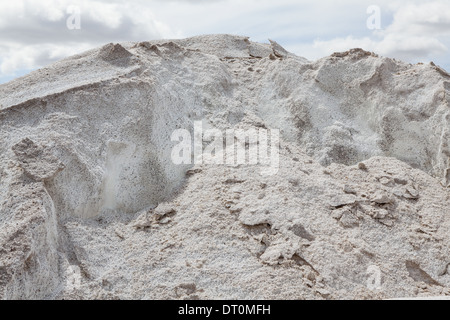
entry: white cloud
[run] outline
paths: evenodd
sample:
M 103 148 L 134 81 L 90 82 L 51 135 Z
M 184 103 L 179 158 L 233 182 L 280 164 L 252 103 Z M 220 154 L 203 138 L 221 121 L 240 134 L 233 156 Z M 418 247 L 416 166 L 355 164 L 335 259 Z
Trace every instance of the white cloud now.
M 381 30 L 374 31 L 372 35 L 361 37 L 355 37 L 351 36 L 343 37 L 338 37 L 328 40 L 316 40 L 309 51 L 315 58 L 327 55 L 337 51 L 343 51 L 353 48 L 358 47 L 378 53 L 382 55 L 413 62 L 441 57 L 448 53 L 448 48 L 444 42 L 448 43 L 450 34 L 450 2 L 427 1 L 426 3 L 416 3 L 404 4 L 397 2 L 394 7 L 393 19 L 392 23 L 385 28 Z
M 420 4 L 409 4 L 398 8 L 395 14 L 393 24 L 389 26 L 388 31 L 392 33 L 417 34 L 429 35 L 434 37 L 441 35 L 450 35 L 450 2 L 442 1 L 434 1 Z
M 170 27 L 157 19 L 150 8 L 139 1 L 131 2 L 112 2 L 100 0 L 91 1 L 85 0 L 50 0 L 46 1 L 30 0 L 0 1 L 0 76 L 11 76 L 23 70 L 34 69 L 70 55 L 110 42 L 117 42 L 170 37 L 175 36 Z M 66 21 L 74 12 L 68 9 L 74 6 L 78 7 L 80 11 L 81 30 L 68 30 Z
M 68 43 L 64 46 L 57 44 L 24 45 L 19 45 L 14 43 L 4 48 L 0 48 L 0 52 L 4 52 L 2 61 L 0 65 L 0 73 L 7 76 L 16 74 L 16 72 L 23 70 L 32 70 L 51 63 L 64 57 L 70 56 L 87 50 L 93 47 L 88 43 Z

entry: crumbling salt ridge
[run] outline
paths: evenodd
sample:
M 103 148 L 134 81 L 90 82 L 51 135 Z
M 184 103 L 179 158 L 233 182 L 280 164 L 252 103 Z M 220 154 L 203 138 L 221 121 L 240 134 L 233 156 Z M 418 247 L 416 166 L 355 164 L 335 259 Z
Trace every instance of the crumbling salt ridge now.
M 268 44 L 251 43 L 245 36 L 216 35 L 182 39 L 108 45 L 55 63 L 0 87 L 0 296 L 4 299 L 64 298 L 135 299 L 209 299 L 224 298 L 247 299 L 380 299 L 450 295 L 450 145 L 450 75 L 433 64 L 411 65 L 356 49 L 312 62 L 287 52 L 275 42 Z M 281 130 L 280 168 L 277 175 L 263 177 L 258 167 L 178 166 L 171 161 L 171 132 L 182 127 L 192 130 L 194 121 L 202 121 L 205 128 L 272 128 Z

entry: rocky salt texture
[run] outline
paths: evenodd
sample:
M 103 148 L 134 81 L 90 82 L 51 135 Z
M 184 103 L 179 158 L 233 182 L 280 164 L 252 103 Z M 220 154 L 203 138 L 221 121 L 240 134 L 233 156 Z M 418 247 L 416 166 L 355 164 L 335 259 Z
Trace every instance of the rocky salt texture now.
M 268 45 L 250 42 L 246 37 L 218 35 L 183 39 L 107 45 L 67 59 L 0 86 L 0 296 L 4 299 L 323 299 L 385 299 L 405 297 L 450 296 L 450 75 L 434 64 L 408 64 L 356 49 L 311 62 L 288 52 L 272 40 Z M 231 129 L 271 128 L 281 130 L 280 169 L 276 175 L 264 176 L 256 166 L 176 166 L 171 159 L 171 132 L 182 127 L 192 131 L 194 121 L 203 121 L 204 128 Z M 374 271 L 379 273 L 379 283 L 373 281 Z

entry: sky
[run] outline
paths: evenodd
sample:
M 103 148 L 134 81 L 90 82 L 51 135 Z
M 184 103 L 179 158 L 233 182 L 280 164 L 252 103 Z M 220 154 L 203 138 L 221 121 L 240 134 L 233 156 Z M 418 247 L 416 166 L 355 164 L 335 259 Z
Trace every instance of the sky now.
M 137 41 L 182 38 L 205 34 L 231 34 L 247 36 L 253 41 L 266 42 L 270 39 L 275 40 L 289 51 L 311 60 L 315 60 L 333 53 L 358 47 L 385 56 L 413 63 L 432 61 L 450 72 L 450 0 L 320 0 L 130 0 L 126 1 L 102 0 L 1 0 L 0 5 L 0 83 L 6 82 L 68 56 L 112 42 Z

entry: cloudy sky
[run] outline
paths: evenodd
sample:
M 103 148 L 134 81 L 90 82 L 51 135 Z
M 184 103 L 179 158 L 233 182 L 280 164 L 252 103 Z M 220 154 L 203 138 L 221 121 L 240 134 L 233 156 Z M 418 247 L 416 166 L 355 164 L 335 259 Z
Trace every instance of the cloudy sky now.
M 350 48 L 359 47 L 387 56 L 414 63 L 432 61 L 450 71 L 450 0 L 333 0 L 156 0 L 130 0 L 126 1 L 96 0 L 19 0 L 11 1 L 1 0 L 0 5 L 0 83 L 6 82 L 59 59 L 109 42 L 138 41 L 162 38 L 180 38 L 203 34 L 225 33 L 249 36 L 254 41 L 266 42 L 269 38 L 277 41 L 290 51 L 312 60 L 328 55 L 336 51 L 344 51 Z

